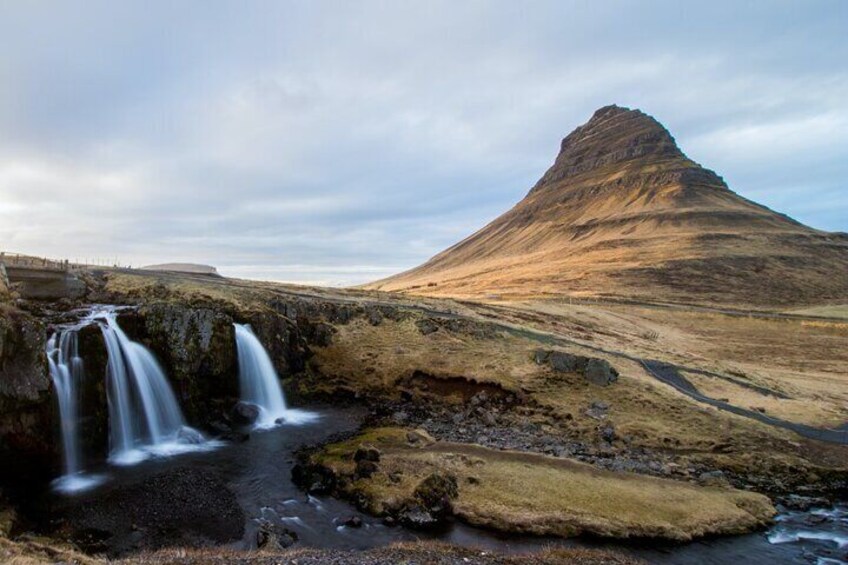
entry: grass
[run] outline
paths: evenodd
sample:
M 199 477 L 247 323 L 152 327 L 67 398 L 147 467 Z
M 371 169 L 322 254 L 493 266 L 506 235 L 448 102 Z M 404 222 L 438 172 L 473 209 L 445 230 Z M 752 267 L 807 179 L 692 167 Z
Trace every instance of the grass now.
M 848 304 L 840 304 L 838 305 L 833 305 L 819 306 L 795 310 L 787 312 L 792 314 L 814 316 L 837 318 L 843 318 L 848 319 Z
M 348 484 L 348 495 L 364 495 L 372 512 L 381 513 L 411 497 L 416 485 L 434 471 L 451 474 L 458 480 L 459 494 L 453 505 L 455 514 L 466 522 L 505 531 L 549 535 L 572 536 L 583 533 L 616 538 L 649 537 L 684 541 L 711 534 L 740 533 L 764 525 L 775 512 L 767 498 L 758 494 L 729 489 L 696 486 L 692 484 L 625 473 L 613 473 L 573 461 L 523 453 L 493 450 L 474 445 L 428 442 L 406 443 L 407 430 L 396 428 L 377 428 L 344 442 L 330 446 L 315 456 L 315 461 L 345 475 L 353 472 L 352 455 L 360 445 L 372 445 L 381 450 L 380 472 L 367 479 L 360 479 Z
M 401 382 L 419 369 L 444 380 L 463 377 L 482 383 L 494 383 L 509 391 L 521 391 L 540 407 L 538 411 L 558 420 L 567 420 L 570 433 L 584 437 L 595 438 L 598 422 L 584 414 L 594 401 L 603 401 L 610 405 L 608 418 L 621 436 L 629 436 L 634 445 L 654 448 L 709 452 L 717 444 L 731 443 L 740 447 L 738 451 L 786 449 L 787 432 L 707 407 L 685 397 L 647 376 L 636 362 L 609 357 L 621 374 L 620 380 L 608 388 L 588 384 L 581 375 L 554 373 L 549 367 L 536 365 L 532 353 L 541 346 L 537 341 L 502 333 L 495 340 L 456 334 L 441 330 L 425 336 L 419 332 L 413 318 L 399 322 L 385 320 L 380 326 L 372 326 L 361 319 L 339 327 L 329 348 L 316 348 L 312 366 L 320 378 L 304 384 L 311 390 L 321 389 L 325 392 L 342 389 L 394 396 Z M 574 353 L 596 356 L 596 352 L 574 348 Z M 445 397 L 443 401 L 456 403 L 457 398 Z
M 496 332 L 487 336 L 444 328 L 424 336 L 415 324 L 424 314 L 409 309 L 423 306 L 459 312 L 478 320 L 487 317 L 525 327 L 531 327 L 610 350 L 719 371 L 788 394 L 792 400 L 778 401 L 724 381 L 689 375 L 705 393 L 741 406 L 764 407 L 769 414 L 804 423 L 833 426 L 848 419 L 848 397 L 843 366 L 848 359 L 844 346 L 845 332 L 835 327 L 807 327 L 796 321 L 739 318 L 710 313 L 668 311 L 626 306 L 586 306 L 547 302 L 510 307 L 423 301 L 360 290 L 319 289 L 175 274 L 141 273 L 111 273 L 106 289 L 143 300 L 151 297 L 242 311 L 267 309 L 273 297 L 313 296 L 320 300 L 375 301 L 408 311 L 396 321 L 387 317 L 377 326 L 360 317 L 345 324 L 334 324 L 332 343 L 327 347 L 311 346 L 310 371 L 293 381 L 302 394 L 346 392 L 397 399 L 400 389 L 416 370 L 438 379 L 492 383 L 527 398 L 527 418 L 550 428 L 550 432 L 592 443 L 598 441 L 597 422 L 584 413 L 595 400 L 610 404 L 606 422 L 613 424 L 619 437 L 628 438 L 632 446 L 676 453 L 680 464 L 696 463 L 713 464 L 717 448 L 737 459 L 724 463 L 744 463 L 749 471 L 770 476 L 770 464 L 785 466 L 787 457 L 800 468 L 846 467 L 848 450 L 840 446 L 816 446 L 786 431 L 699 404 L 651 378 L 638 363 L 575 345 L 564 347 L 570 353 L 606 357 L 621 373 L 620 381 L 609 387 L 590 386 L 580 375 L 557 374 L 533 361 L 533 351 L 539 348 L 563 348 L 554 340 L 537 340 L 532 332 Z M 442 402 L 458 402 L 459 398 L 443 397 Z

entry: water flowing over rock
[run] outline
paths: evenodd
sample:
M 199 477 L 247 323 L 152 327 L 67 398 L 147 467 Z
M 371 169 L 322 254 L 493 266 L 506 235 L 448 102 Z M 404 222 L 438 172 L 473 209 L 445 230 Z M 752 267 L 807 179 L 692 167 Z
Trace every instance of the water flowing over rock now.
M 257 406 L 261 410 L 255 424 L 260 427 L 268 427 L 285 422 L 296 423 L 310 418 L 307 412 L 288 410 L 277 373 L 266 350 L 247 324 L 234 324 L 237 349 L 241 395 L 241 402 Z
M 133 463 L 145 458 L 149 454 L 167 454 L 181 451 L 189 445 L 197 445 L 196 440 L 186 444 L 179 439 L 194 434 L 180 433 L 186 426 L 182 412 L 160 366 L 150 351 L 142 345 L 129 339 L 119 326 L 113 311 L 97 316 L 103 319 L 101 328 L 108 353 L 107 388 L 110 424 L 110 461 L 120 464 Z
M 47 356 L 50 374 L 56 393 L 59 410 L 64 462 L 64 475 L 54 482 L 54 487 L 61 492 L 74 492 L 93 487 L 100 482 L 100 477 L 83 475 L 82 451 L 80 446 L 79 411 L 81 400 L 81 389 L 85 375 L 83 361 L 79 354 L 77 331 L 70 329 L 60 332 L 54 333 L 47 343 Z

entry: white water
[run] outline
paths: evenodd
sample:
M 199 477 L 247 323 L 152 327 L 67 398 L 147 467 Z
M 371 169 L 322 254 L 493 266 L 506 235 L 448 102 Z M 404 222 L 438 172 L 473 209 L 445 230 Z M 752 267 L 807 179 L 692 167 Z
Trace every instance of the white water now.
M 243 402 L 254 404 L 259 407 L 260 413 L 255 426 L 262 428 L 273 427 L 279 423 L 296 424 L 309 422 L 317 418 L 313 413 L 287 408 L 279 379 L 269 355 L 247 324 L 234 324 L 239 368 L 240 395 Z
M 802 544 L 810 555 L 817 557 L 817 564 L 844 563 L 846 562 L 831 555 L 829 551 L 822 551 L 822 548 L 835 547 L 839 552 L 843 552 L 848 546 L 848 509 L 843 505 L 838 505 L 832 508 L 822 508 L 814 509 L 808 512 L 788 512 L 779 516 L 776 520 L 777 524 L 768 532 L 767 539 L 772 545 L 789 544 Z
M 108 311 L 94 315 L 104 321 L 100 325 L 108 353 L 107 392 L 110 426 L 110 462 L 121 465 L 134 464 L 152 455 L 164 456 L 216 447 L 205 439 L 200 432 L 186 426 L 183 415 L 164 373 L 152 353 L 142 345 L 129 339 L 119 326 L 114 312 Z
M 59 410 L 64 462 L 64 474 L 53 482 L 54 489 L 67 493 L 82 491 L 102 483 L 102 477 L 84 474 L 82 468 L 82 457 L 79 440 L 79 416 L 80 392 L 84 377 L 84 367 L 78 352 L 77 334 L 75 330 L 67 330 L 61 333 L 54 333 L 48 341 L 46 350 L 50 374 L 55 388 Z

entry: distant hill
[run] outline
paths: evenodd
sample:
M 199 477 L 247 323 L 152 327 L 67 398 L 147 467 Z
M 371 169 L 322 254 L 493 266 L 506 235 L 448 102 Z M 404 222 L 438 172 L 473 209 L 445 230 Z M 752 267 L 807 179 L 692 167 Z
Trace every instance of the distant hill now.
M 612 105 L 597 110 L 588 122 L 565 137 L 554 164 L 516 206 L 477 232 L 414 269 L 365 286 L 373 289 L 470 298 L 487 296 L 524 297 L 586 296 L 720 304 L 781 305 L 811 304 L 848 299 L 848 236 L 814 230 L 732 192 L 720 176 L 687 158 L 668 131 L 658 121 L 642 112 Z
M 175 272 L 216 276 L 220 276 L 215 267 L 209 265 L 186 263 L 167 263 L 142 267 L 143 270 L 158 271 Z

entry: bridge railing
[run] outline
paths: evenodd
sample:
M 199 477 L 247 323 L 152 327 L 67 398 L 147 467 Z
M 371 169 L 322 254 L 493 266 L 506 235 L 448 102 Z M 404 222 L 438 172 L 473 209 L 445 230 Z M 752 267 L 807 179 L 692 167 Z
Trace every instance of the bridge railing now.
M 0 251 L 0 263 L 2 263 L 8 268 L 24 268 L 55 271 L 70 271 L 79 268 L 67 260 L 58 261 L 45 258 L 14 254 L 8 254 Z

